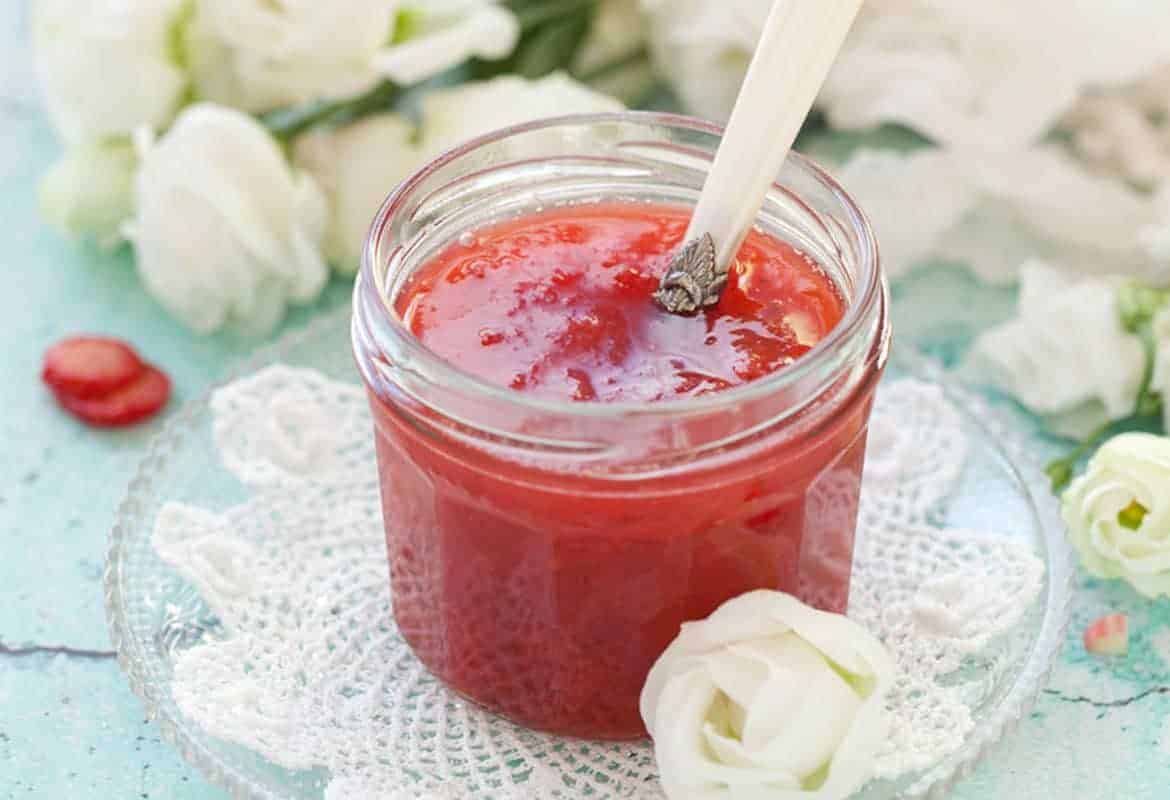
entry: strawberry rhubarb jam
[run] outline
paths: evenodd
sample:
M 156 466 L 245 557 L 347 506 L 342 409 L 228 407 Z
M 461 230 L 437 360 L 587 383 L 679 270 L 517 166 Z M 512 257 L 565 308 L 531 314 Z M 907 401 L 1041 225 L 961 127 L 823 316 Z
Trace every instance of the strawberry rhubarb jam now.
M 885 298 L 867 225 L 827 176 L 803 160 L 795 166 L 826 192 L 801 197 L 814 214 L 786 221 L 795 238 L 756 229 L 742 245 L 719 304 L 692 316 L 670 315 L 652 296 L 685 232 L 690 211 L 661 202 L 579 200 L 540 210 L 510 208 L 474 225 L 463 221 L 470 203 L 498 204 L 506 196 L 490 152 L 461 165 L 458 151 L 394 195 L 377 218 L 355 297 L 354 348 L 372 403 L 396 624 L 421 661 L 454 691 L 525 726 L 591 739 L 644 736 L 637 703 L 648 670 L 686 621 L 705 617 L 727 599 L 757 588 L 781 589 L 821 608 L 844 611 L 848 598 L 854 529 L 869 407 L 886 354 Z M 575 157 L 589 146 L 590 117 L 565 138 Z M 663 128 L 651 125 L 637 139 L 643 152 Z M 549 138 L 576 123 L 561 121 L 537 132 Z M 690 135 L 707 135 L 705 124 L 668 119 L 669 125 L 695 125 Z M 550 165 L 533 159 L 535 175 L 547 176 Z
M 844 305 L 838 291 L 819 266 L 786 243 L 752 232 L 740 251 L 720 303 L 694 318 L 665 313 L 651 297 L 686 231 L 690 215 L 682 209 L 624 204 L 599 204 L 544 212 L 483 230 L 448 248 L 422 269 L 407 291 L 397 299 L 396 308 L 415 336 L 435 354 L 492 383 L 535 396 L 577 402 L 662 402 L 681 397 L 697 397 L 758 379 L 795 361 L 815 345 L 840 320 Z

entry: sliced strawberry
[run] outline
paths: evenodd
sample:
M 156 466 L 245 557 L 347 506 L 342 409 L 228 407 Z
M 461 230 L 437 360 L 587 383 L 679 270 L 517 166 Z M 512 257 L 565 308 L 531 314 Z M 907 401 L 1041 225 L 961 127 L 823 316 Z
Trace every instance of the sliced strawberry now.
M 144 371 L 129 384 L 98 398 L 81 398 L 60 392 L 55 394 L 62 407 L 90 425 L 105 427 L 117 427 L 130 425 L 146 419 L 159 411 L 168 401 L 171 390 L 170 379 L 153 365 L 145 365 Z
M 130 384 L 142 375 L 146 367 L 135 351 L 123 341 L 105 337 L 71 337 L 58 342 L 45 353 L 41 378 L 57 393 L 83 399 L 101 397 Z
M 1128 620 L 1125 614 L 1116 613 L 1099 618 L 1090 624 L 1085 630 L 1083 636 L 1084 647 L 1088 652 L 1099 655 L 1123 655 L 1127 653 L 1128 647 Z

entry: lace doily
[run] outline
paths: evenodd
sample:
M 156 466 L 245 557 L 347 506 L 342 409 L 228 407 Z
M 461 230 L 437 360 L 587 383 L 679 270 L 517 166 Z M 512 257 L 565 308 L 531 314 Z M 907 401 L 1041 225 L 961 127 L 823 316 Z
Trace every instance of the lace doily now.
M 362 388 L 332 381 L 313 371 L 277 365 L 222 388 L 213 398 L 214 437 L 224 465 L 250 491 L 247 501 L 221 512 L 168 502 L 155 521 L 154 549 L 199 592 L 215 621 L 196 644 L 178 648 L 172 692 L 181 710 L 214 736 L 241 744 L 290 769 L 327 768 L 326 798 L 491 798 L 662 797 L 649 744 L 579 742 L 528 731 L 470 705 L 445 689 L 416 660 L 393 624 L 371 425 Z M 849 614 L 883 638 L 898 660 L 899 680 L 890 700 L 893 731 L 878 764 L 878 777 L 891 779 L 929 767 L 959 748 L 973 725 L 972 708 L 988 690 L 986 680 L 963 679 L 974 663 L 993 674 L 1013 628 L 1030 609 L 1042 584 L 1043 564 L 1027 547 L 1003 535 L 945 527 L 944 502 L 963 472 L 968 444 L 958 415 L 935 385 L 904 379 L 881 387 L 875 406 L 861 504 Z M 836 506 L 831 489 L 812 498 L 830 515 Z

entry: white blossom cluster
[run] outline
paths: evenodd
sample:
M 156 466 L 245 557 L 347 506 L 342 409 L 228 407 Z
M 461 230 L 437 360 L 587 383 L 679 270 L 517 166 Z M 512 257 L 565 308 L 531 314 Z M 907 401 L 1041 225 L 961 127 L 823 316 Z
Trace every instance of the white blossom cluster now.
M 379 204 L 399 180 L 441 149 L 485 130 L 570 110 L 613 110 L 622 104 L 558 74 L 532 82 L 511 76 L 436 90 L 426 96 L 418 121 L 386 112 L 328 132 L 312 131 L 291 143 L 277 141 L 257 117 L 274 110 L 355 98 L 387 82 L 411 88 L 472 58 L 500 59 L 512 53 L 521 29 L 513 12 L 493 0 L 289 0 L 143 0 L 35 0 L 33 10 L 33 47 L 45 105 L 66 150 L 42 181 L 41 202 L 46 218 L 67 233 L 91 235 L 107 245 L 129 239 L 145 286 L 169 312 L 196 331 L 209 332 L 230 325 L 265 333 L 279 322 L 289 304 L 313 301 L 327 282 L 331 267 L 352 274 L 366 229 Z M 616 9 L 608 12 L 601 34 L 630 33 L 612 20 Z M 600 42 L 586 42 L 583 51 L 605 54 Z
M 1079 436 L 1104 421 L 1132 414 L 1148 361 L 1141 340 L 1123 326 L 1118 309 L 1117 288 L 1128 280 L 1158 287 L 1170 281 L 1170 4 L 1132 0 L 1117 3 L 1033 1 L 1006 10 L 996 5 L 949 0 L 871 0 L 820 99 L 831 125 L 848 129 L 892 122 L 913 129 L 936 146 L 910 152 L 856 153 L 841 176 L 874 216 L 888 271 L 895 276 L 931 260 L 961 260 L 983 279 L 994 282 L 1022 281 L 1017 319 L 986 333 L 976 344 L 975 357 L 999 384 L 1035 412 L 1051 416 L 1058 431 Z M 1157 347 L 1170 352 L 1170 337 Z
M 868 0 L 820 96 L 819 106 L 833 130 L 867 130 L 890 124 L 913 130 L 928 144 L 920 148 L 858 151 L 840 168 L 839 177 L 873 219 L 888 276 L 896 278 L 916 268 L 942 261 L 966 263 L 978 277 L 993 283 L 1023 282 L 1019 318 L 979 340 L 975 353 L 999 384 L 1036 412 L 1054 416 L 1070 434 L 1103 419 L 1119 419 L 1132 413 L 1147 362 L 1134 334 L 1123 329 L 1116 312 L 1116 288 L 1127 279 L 1152 287 L 1170 286 L 1170 4 L 1156 0 L 1030 0 L 1010 6 L 966 0 Z M 651 18 L 651 50 L 683 101 L 697 114 L 725 118 L 771 3 L 767 0 L 642 0 Z M 1170 318 L 1153 328 L 1167 333 L 1157 345 L 1159 364 L 1170 363 Z M 1152 388 L 1170 396 L 1170 368 L 1156 370 Z

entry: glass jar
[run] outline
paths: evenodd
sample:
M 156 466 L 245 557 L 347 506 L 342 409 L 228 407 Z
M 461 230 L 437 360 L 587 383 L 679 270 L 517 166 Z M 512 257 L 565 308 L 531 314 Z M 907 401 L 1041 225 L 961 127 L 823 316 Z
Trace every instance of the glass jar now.
M 790 156 L 757 219 L 758 229 L 798 247 L 821 265 L 848 303 L 843 319 L 818 345 L 791 365 L 756 382 L 700 397 L 638 405 L 549 401 L 485 382 L 428 352 L 394 310 L 413 273 L 451 242 L 488 224 L 564 204 L 612 200 L 693 206 L 720 140 L 718 126 L 685 117 L 644 112 L 564 117 L 527 124 L 481 137 L 438 157 L 398 187 L 381 208 L 372 226 L 355 292 L 354 348 L 373 411 L 396 622 L 419 658 L 451 688 L 483 706 L 533 728 L 588 738 L 630 738 L 644 734 L 637 701 L 648 669 L 686 621 L 704 617 L 729 598 L 757 588 L 782 589 L 826 610 L 843 611 L 847 602 L 858 497 L 870 403 L 888 353 L 887 295 L 871 228 L 852 200 L 820 167 L 797 155 Z

